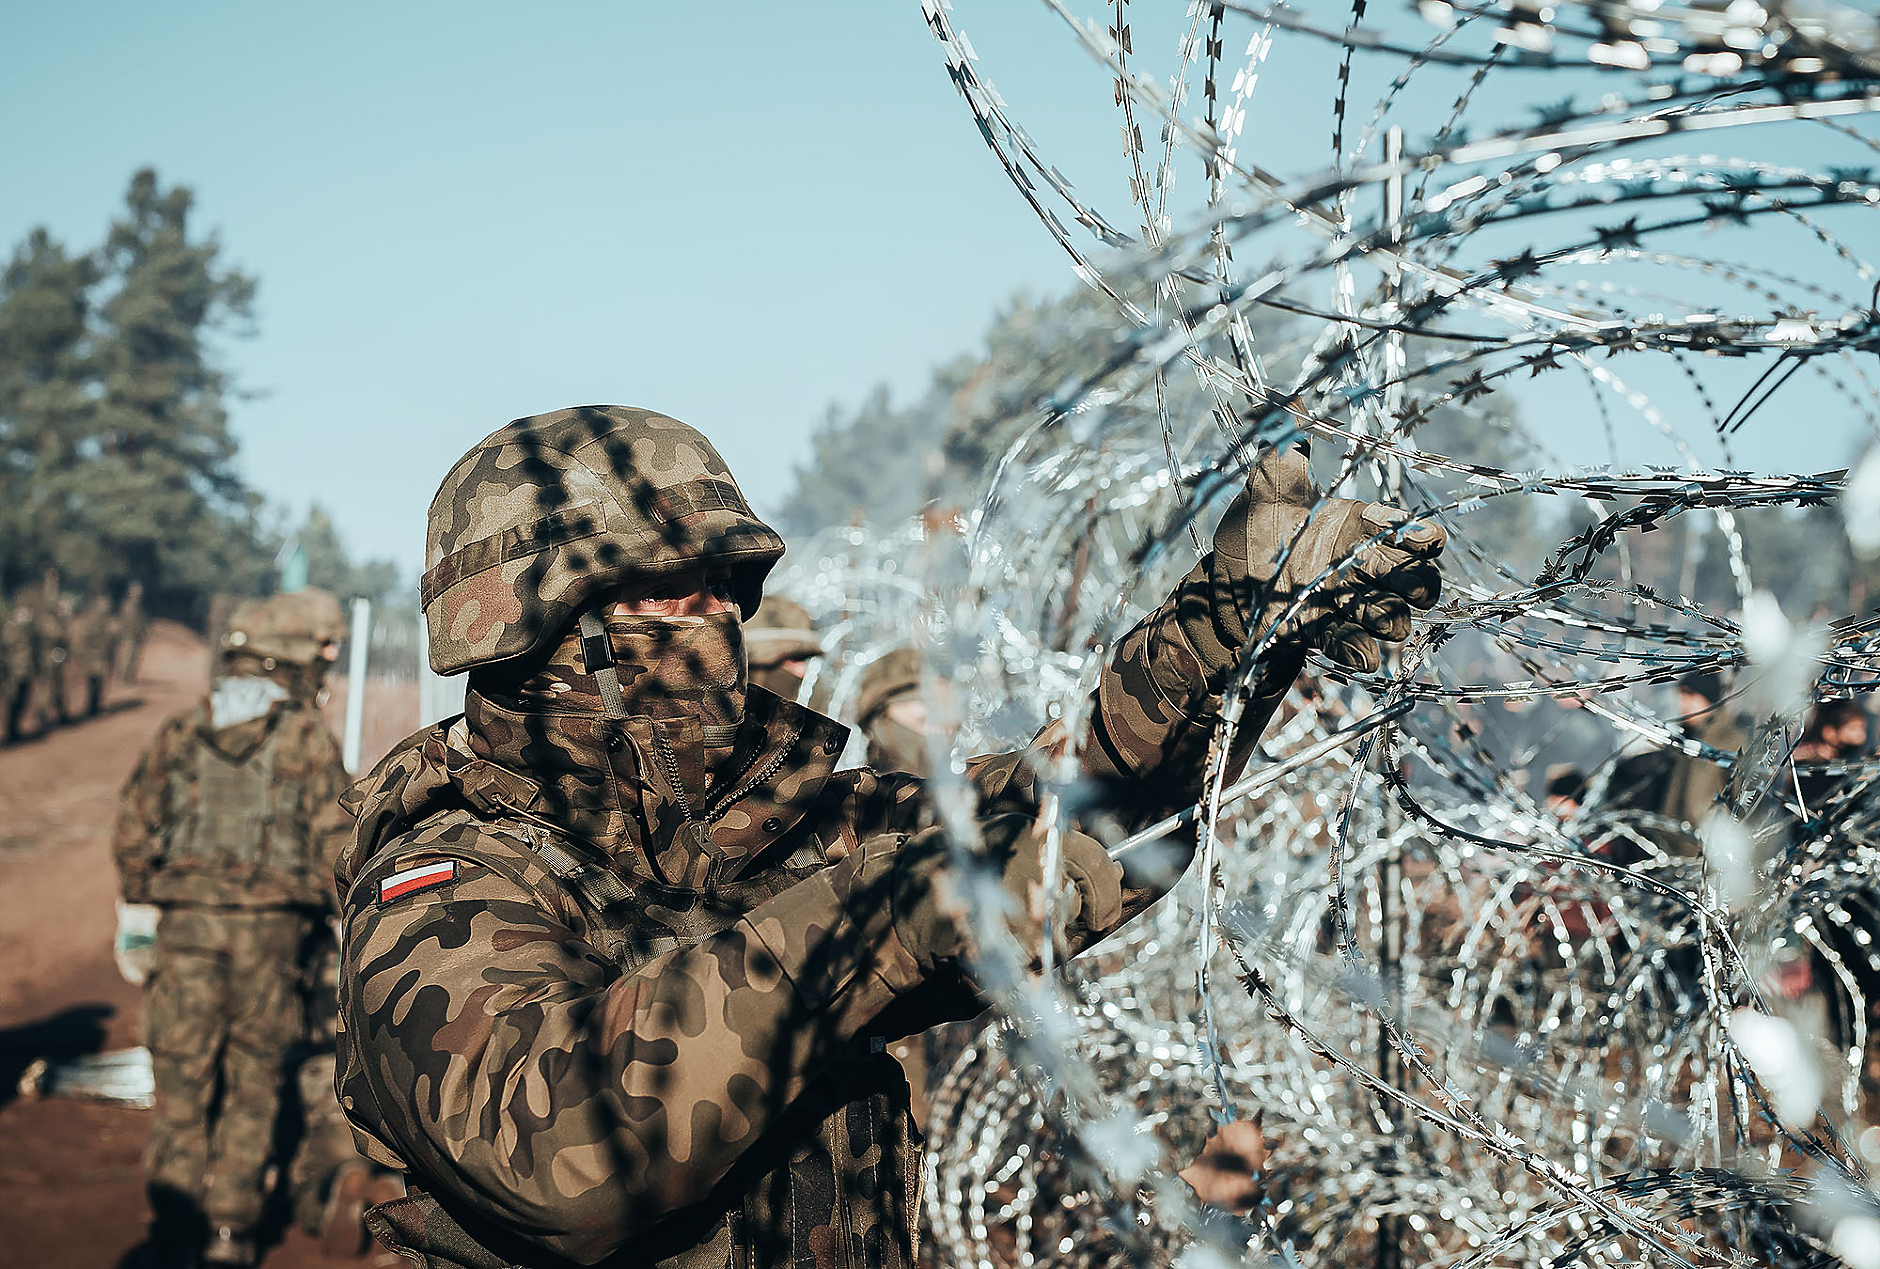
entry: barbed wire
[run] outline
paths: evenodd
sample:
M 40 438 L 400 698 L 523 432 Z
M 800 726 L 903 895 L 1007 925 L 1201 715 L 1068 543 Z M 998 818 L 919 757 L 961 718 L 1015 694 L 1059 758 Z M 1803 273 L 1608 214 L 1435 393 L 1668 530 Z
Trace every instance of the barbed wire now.
M 1460 1265 L 1871 1263 L 1880 1217 L 1868 1170 L 1880 1160 L 1869 1011 L 1880 975 L 1873 759 L 1796 756 L 1808 711 L 1880 683 L 1880 615 L 1851 612 L 1799 624 L 1780 614 L 1751 558 L 1767 517 L 1866 510 L 1847 471 L 1751 471 L 1734 452 L 1785 401 L 1846 415 L 1787 422 L 1799 457 L 1851 427 L 1876 435 L 1877 273 L 1856 246 L 1880 205 L 1873 135 L 1851 122 L 1880 108 L 1880 21 L 1846 5 L 1573 2 L 1348 6 L 1342 26 L 1304 9 L 1202 0 L 1172 23 L 1173 68 L 1157 80 L 1130 0 L 1100 21 L 1042 0 L 1112 83 L 1136 238 L 1076 189 L 992 86 L 945 0 L 923 0 L 923 13 L 982 138 L 1083 282 L 1115 304 L 1121 334 L 1025 416 L 990 421 L 1002 454 L 984 504 L 949 526 L 887 542 L 855 529 L 787 585 L 837 626 L 842 676 L 918 629 L 954 743 L 934 782 L 963 854 L 976 844 L 958 760 L 1061 718 L 1076 735 L 1106 649 L 1185 569 L 1258 448 L 1306 436 L 1330 497 L 1390 497 L 1449 531 L 1448 591 L 1386 675 L 1357 676 L 1323 663 L 1244 779 L 1226 779 L 1242 697 L 1222 711 L 1201 804 L 1131 840 L 1197 832 L 1202 858 L 1167 903 L 1060 979 L 1024 979 L 1013 947 L 989 955 L 1009 975 L 996 1026 L 958 1054 L 935 1098 L 927 1210 L 940 1263 L 1155 1262 L 1181 1255 Z M 1224 1226 L 1166 1178 L 1219 1120 L 1257 1108 L 1276 1144 L 1260 1211 Z M 1280 55 L 1321 58 L 1331 80 L 1330 166 L 1293 174 L 1246 129 Z M 1547 732 L 1512 754 L 1486 725 L 1522 705 L 1602 732 L 1617 752 L 1563 816 L 1524 783 L 1516 756 L 1546 749 Z M 1719 774 L 1715 810 L 1693 822 L 1617 796 L 1617 769 L 1651 754 Z M 1748 729 L 1729 741 L 1684 719 L 1662 694 L 1691 675 L 1722 672 Z M 1598 426 L 1567 436 L 1537 392 L 1572 379 Z M 1724 134 L 1750 149 L 1742 158 L 1666 148 Z M 1800 956 L 1819 974 L 1793 997 L 1770 986 Z M 1707 542 L 1721 546 L 1724 590 L 1696 586 Z M 1813 163 L 1801 135 L 1845 145 L 1848 161 Z M 1552 527 L 1552 546 L 1501 537 L 1514 522 Z M 1271 631 L 1256 632 L 1238 670 L 1243 693 Z M 1206 179 L 1186 204 L 1174 181 L 1190 160 Z M 1674 464 L 1640 461 L 1641 436 L 1670 449 Z M 1749 234 L 1730 256 L 1707 240 Z

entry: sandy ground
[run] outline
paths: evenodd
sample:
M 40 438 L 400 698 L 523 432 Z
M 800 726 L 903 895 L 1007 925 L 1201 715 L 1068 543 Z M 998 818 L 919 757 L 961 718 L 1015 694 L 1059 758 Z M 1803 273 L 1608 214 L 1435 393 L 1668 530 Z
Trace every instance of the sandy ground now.
M 119 977 L 111 956 L 117 886 L 109 845 L 117 792 L 145 744 L 168 715 L 192 702 L 205 688 L 208 663 L 202 640 L 178 626 L 156 623 L 148 643 L 139 685 L 116 688 L 104 715 L 0 750 L 0 1263 L 48 1269 L 110 1269 L 140 1239 L 145 1218 L 140 1163 L 148 1112 L 61 1099 L 35 1101 L 16 1096 L 17 1076 L 36 1057 L 59 1058 L 138 1044 L 140 992 Z M 416 724 L 416 685 L 376 683 L 369 693 L 363 749 L 367 766 Z M 306 1235 L 290 1230 L 263 1262 L 272 1269 L 307 1269 L 368 1262 L 328 1260 Z M 337 731 L 342 682 L 330 711 Z

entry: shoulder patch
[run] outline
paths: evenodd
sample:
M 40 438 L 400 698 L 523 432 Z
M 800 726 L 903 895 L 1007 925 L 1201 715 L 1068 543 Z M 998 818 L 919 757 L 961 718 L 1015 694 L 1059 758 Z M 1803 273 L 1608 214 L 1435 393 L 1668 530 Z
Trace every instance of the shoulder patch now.
M 423 890 L 454 881 L 458 877 L 459 865 L 455 859 L 446 859 L 401 870 L 386 877 L 378 883 L 378 902 L 384 903 Z

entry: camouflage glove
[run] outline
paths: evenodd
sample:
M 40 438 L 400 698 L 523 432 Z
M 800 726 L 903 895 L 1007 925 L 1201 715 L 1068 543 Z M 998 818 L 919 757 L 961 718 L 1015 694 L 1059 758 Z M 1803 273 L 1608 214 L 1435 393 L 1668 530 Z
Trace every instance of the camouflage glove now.
M 1410 519 L 1407 513 L 1386 504 L 1339 498 L 1321 500 L 1311 482 L 1307 455 L 1301 446 L 1267 450 L 1249 476 L 1247 487 L 1230 505 L 1214 536 L 1213 551 L 1183 580 L 1182 589 L 1206 587 L 1209 622 L 1194 607 L 1184 606 L 1184 631 L 1203 659 L 1218 660 L 1215 670 L 1233 664 L 1248 637 L 1264 633 L 1331 564 L 1347 557 L 1355 545 Z M 1438 559 L 1447 539 L 1440 526 L 1417 523 L 1362 550 L 1352 562 L 1323 581 L 1273 634 L 1278 643 L 1318 650 L 1337 663 L 1366 673 L 1382 664 L 1378 640 L 1400 642 L 1410 634 L 1412 609 L 1426 610 L 1436 603 L 1441 587 Z
M 888 905 L 897 941 L 927 970 L 959 961 L 977 950 L 963 902 L 958 868 L 942 829 L 934 827 L 901 842 L 894 848 Z M 1067 881 L 1055 914 L 1062 925 L 1054 934 L 1064 955 L 1072 955 L 1121 923 L 1123 912 L 1123 872 L 1096 838 L 1066 828 L 1060 838 L 1060 868 Z M 987 864 L 999 870 L 1000 882 L 1012 902 L 1006 916 L 1011 934 L 1035 961 L 1043 940 L 1045 832 L 1028 816 L 1007 813 L 981 822 Z

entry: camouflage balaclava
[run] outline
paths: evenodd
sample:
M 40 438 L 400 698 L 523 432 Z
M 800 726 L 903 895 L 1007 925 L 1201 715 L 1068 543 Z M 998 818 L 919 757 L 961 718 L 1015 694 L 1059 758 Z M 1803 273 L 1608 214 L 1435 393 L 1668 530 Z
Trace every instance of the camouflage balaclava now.
M 658 718 L 688 714 L 700 720 L 708 747 L 728 745 L 744 714 L 747 672 L 741 628 L 735 611 L 699 617 L 664 617 L 591 614 L 603 637 L 598 645 L 591 638 L 588 619 L 572 624 L 544 662 L 522 674 L 502 675 L 496 667 L 475 676 L 479 690 L 494 691 L 519 710 Z M 620 700 L 610 708 L 606 668 L 611 662 Z
M 893 649 L 869 664 L 863 674 L 858 693 L 857 712 L 868 746 L 868 764 L 877 770 L 895 770 L 923 776 L 930 775 L 931 746 L 927 733 L 896 720 L 888 710 L 896 701 L 919 697 L 922 681 L 922 662 L 918 650 L 904 646 Z

